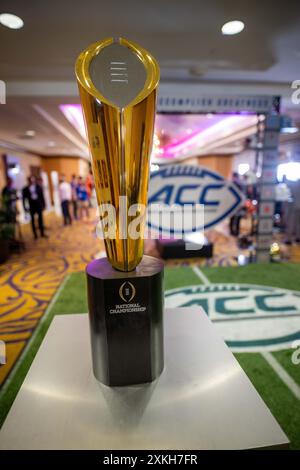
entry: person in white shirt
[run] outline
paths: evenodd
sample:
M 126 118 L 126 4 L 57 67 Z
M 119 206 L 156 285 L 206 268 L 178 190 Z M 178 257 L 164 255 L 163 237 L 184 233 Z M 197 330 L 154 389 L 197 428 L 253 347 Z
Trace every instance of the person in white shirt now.
M 72 219 L 70 214 L 69 205 L 72 198 L 72 191 L 70 183 L 68 183 L 65 179 L 65 175 L 62 175 L 60 179 L 59 190 L 60 199 L 61 203 L 63 217 L 64 221 L 64 225 L 71 225 L 72 223 Z

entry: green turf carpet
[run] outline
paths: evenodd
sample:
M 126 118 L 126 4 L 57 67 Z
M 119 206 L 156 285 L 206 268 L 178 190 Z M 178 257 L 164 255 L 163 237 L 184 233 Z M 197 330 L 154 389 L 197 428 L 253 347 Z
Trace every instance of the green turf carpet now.
M 291 449 L 300 449 L 300 401 L 290 391 L 260 353 L 239 353 L 235 356 L 291 441 Z M 87 311 L 85 274 L 80 272 L 70 275 L 66 280 L 63 287 L 56 297 L 54 302 L 49 307 L 45 318 L 34 337 L 30 346 L 24 355 L 16 372 L 0 396 L 0 424 L 2 423 L 22 382 L 54 314 L 82 313 Z M 202 268 L 202 273 L 213 283 L 248 283 L 278 287 L 300 291 L 300 264 L 285 264 L 259 265 L 251 265 L 243 267 L 224 267 Z M 192 285 L 201 284 L 201 280 L 190 267 L 165 268 L 165 290 Z M 277 360 L 293 379 L 300 386 L 300 365 L 294 365 L 291 361 L 291 350 L 283 350 L 272 353 Z

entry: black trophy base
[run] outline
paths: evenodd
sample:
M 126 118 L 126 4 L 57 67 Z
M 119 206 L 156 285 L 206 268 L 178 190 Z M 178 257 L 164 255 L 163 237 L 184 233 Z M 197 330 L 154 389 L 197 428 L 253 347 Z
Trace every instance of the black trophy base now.
M 163 337 L 163 263 L 159 259 L 148 256 L 144 256 L 141 262 L 135 270 L 127 273 L 118 271 L 113 268 L 106 258 L 95 260 L 88 264 L 86 269 L 87 279 L 89 314 L 91 338 L 93 369 L 96 379 L 108 386 L 122 386 L 150 382 L 154 380 L 161 374 L 164 364 Z
M 197 257 L 202 258 L 211 258 L 213 255 L 213 245 L 211 242 L 205 241 L 204 245 L 199 245 L 199 248 L 196 247 L 192 250 L 186 250 L 186 242 L 183 240 L 156 240 L 156 247 L 158 251 L 161 258 L 166 259 L 178 259 L 193 258 Z

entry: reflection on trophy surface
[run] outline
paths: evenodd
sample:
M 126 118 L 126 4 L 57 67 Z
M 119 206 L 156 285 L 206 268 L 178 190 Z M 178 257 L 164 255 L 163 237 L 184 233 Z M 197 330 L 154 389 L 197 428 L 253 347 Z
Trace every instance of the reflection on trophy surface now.
M 105 239 L 105 246 L 108 259 L 113 267 L 122 271 L 133 271 L 143 257 L 143 235 L 145 222 L 150 160 L 155 117 L 156 95 L 159 78 L 159 68 L 157 62 L 147 51 L 123 38 L 110 38 L 92 45 L 80 54 L 76 64 L 76 73 L 92 158 L 92 163 L 97 195 L 98 204 L 103 207 L 108 204 L 115 208 L 115 238 L 109 237 L 109 224 L 104 223 L 105 211 L 100 212 Z M 134 219 L 138 221 L 138 237 L 131 237 L 127 228 Z

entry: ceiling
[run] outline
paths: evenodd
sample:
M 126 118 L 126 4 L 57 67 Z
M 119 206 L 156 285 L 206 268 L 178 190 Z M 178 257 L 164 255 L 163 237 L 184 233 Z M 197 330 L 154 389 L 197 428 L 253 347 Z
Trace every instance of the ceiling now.
M 217 153 L 226 154 L 236 153 L 243 150 L 245 138 L 256 133 L 257 116 L 211 114 L 202 115 L 196 114 L 179 114 L 175 115 L 161 114 L 156 116 L 153 162 L 166 163 L 173 159 L 182 160 L 190 157 Z
M 10 30 L 0 25 L 0 55 L 2 80 L 74 80 L 74 62 L 80 51 L 89 44 L 102 38 L 113 36 L 124 36 L 139 43 L 150 50 L 160 63 L 163 80 L 192 79 L 199 78 L 209 80 L 236 80 L 280 82 L 291 81 L 298 77 L 300 61 L 300 1 L 289 0 L 288 4 L 269 0 L 253 0 L 248 2 L 237 0 L 175 0 L 169 1 L 153 0 L 146 2 L 139 0 L 90 0 L 86 2 L 79 2 L 72 0 L 52 0 L 47 2 L 38 0 L 1 0 L 1 11 L 18 14 L 24 21 L 24 28 L 17 30 Z M 220 30 L 223 23 L 232 19 L 242 19 L 245 23 L 245 30 L 239 36 L 223 36 Z
M 300 122 L 300 106 L 292 106 L 290 98 L 290 82 L 300 78 L 300 1 L 289 0 L 288 4 L 267 0 L 245 2 L 233 0 L 181 0 L 144 2 L 140 0 L 109 0 L 91 0 L 84 2 L 66 0 L 43 2 L 39 0 L 1 0 L 0 11 L 18 14 L 24 21 L 24 29 L 10 30 L 0 25 L 0 79 L 6 82 L 7 90 L 18 88 L 18 93 L 9 93 L 6 106 L 0 106 L 0 146 L 15 149 L 23 149 L 44 155 L 76 155 L 84 157 L 88 155 L 85 140 L 60 112 L 59 105 L 65 103 L 78 103 L 74 72 L 74 64 L 79 52 L 92 42 L 111 36 L 124 36 L 139 43 L 152 52 L 161 65 L 161 82 L 198 83 L 201 88 L 214 83 L 221 92 L 225 84 L 231 84 L 234 89 L 242 84 L 251 86 L 254 91 L 264 87 L 265 94 L 275 94 L 277 89 L 285 92 L 285 109 L 294 113 L 294 120 Z M 245 30 L 237 36 L 223 36 L 220 30 L 223 23 L 232 19 L 242 19 L 245 23 Z M 30 138 L 25 136 L 26 130 L 35 130 L 35 136 Z M 292 137 L 292 145 L 299 145 L 299 134 Z M 180 135 L 180 122 L 173 123 Z M 189 123 L 181 124 L 189 129 Z
M 27 99 L 20 99 L 10 100 L 9 104 L 0 107 L 0 147 L 7 148 L 9 152 L 25 150 L 32 153 L 45 156 L 76 156 L 85 158 L 89 157 L 85 138 L 80 105 L 61 103 L 59 99 L 38 100 L 33 103 Z M 162 152 L 155 155 L 154 160 L 167 162 L 171 158 L 185 159 L 190 156 L 211 153 L 235 153 L 242 150 L 245 138 L 255 132 L 256 116 L 240 116 L 185 114 L 174 115 L 158 114 L 156 118 L 155 129 L 156 138 L 159 142 L 158 147 Z M 76 111 L 77 119 L 71 123 L 62 112 L 62 104 Z M 33 130 L 34 135 L 30 135 Z
M 43 156 L 52 155 L 88 157 L 88 150 L 85 140 L 69 122 L 63 115 L 59 108 L 60 100 L 56 99 L 46 100 L 48 99 L 36 100 L 33 102 L 29 99 L 12 99 L 5 105 L 0 106 L 0 147 L 7 148 L 10 150 L 25 150 Z M 35 136 L 29 136 L 25 133 L 29 131 L 34 131 Z

